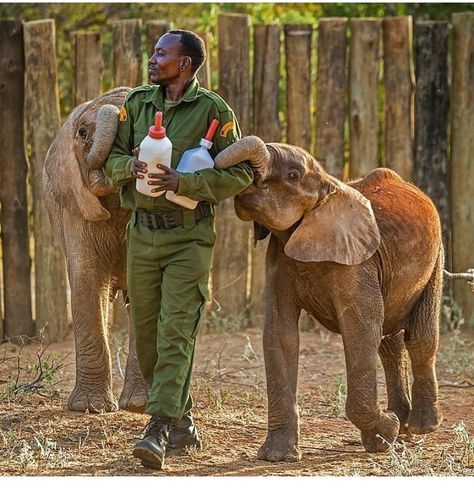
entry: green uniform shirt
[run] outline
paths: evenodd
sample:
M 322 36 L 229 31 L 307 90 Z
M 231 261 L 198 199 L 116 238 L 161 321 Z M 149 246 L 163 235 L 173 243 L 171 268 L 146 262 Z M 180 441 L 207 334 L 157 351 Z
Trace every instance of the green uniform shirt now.
M 135 187 L 136 181 L 131 172 L 133 149 L 138 146 L 148 133 L 149 127 L 154 123 L 155 113 L 159 111 L 163 112 L 163 125 L 172 144 L 172 154 L 171 167 L 176 168 L 184 151 L 198 146 L 213 118 L 219 119 L 219 123 L 210 152 L 213 158 L 226 147 L 240 138 L 240 130 L 233 112 L 220 96 L 200 87 L 195 77 L 178 103 L 165 103 L 164 88 L 160 86 L 142 86 L 130 91 L 120 111 L 118 131 L 110 153 L 103 170 L 113 186 L 121 187 L 120 195 L 122 207 L 134 210 L 141 209 L 156 213 L 167 212 L 182 207 L 166 199 L 164 194 L 157 197 L 151 197 L 138 193 Z M 215 204 L 238 193 L 250 185 L 253 180 L 252 170 L 247 163 L 241 163 L 226 170 L 207 169 L 192 173 L 181 173 L 177 193 L 197 201 L 205 201 Z

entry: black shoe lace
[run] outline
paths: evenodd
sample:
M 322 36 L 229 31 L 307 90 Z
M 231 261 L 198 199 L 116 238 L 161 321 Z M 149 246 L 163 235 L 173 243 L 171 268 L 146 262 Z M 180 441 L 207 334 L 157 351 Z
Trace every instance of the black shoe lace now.
M 153 435 L 155 436 L 160 434 L 164 430 L 166 423 L 154 416 L 153 415 L 150 421 L 145 428 L 145 437 L 148 436 Z

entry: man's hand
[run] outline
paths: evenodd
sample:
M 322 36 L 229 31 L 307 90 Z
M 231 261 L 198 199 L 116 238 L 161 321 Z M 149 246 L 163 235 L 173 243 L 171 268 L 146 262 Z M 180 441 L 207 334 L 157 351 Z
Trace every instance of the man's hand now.
M 138 179 L 142 179 L 144 178 L 146 173 L 147 173 L 147 165 L 144 163 L 138 160 L 139 151 L 139 147 L 135 147 L 137 148 L 134 148 L 133 153 L 135 157 L 132 162 L 132 168 L 131 168 L 133 176 Z
M 166 190 L 170 190 L 175 192 L 178 190 L 179 182 L 179 173 L 174 169 L 162 164 L 157 164 L 156 167 L 160 170 L 162 170 L 162 173 L 149 173 L 149 180 L 150 178 L 149 185 L 157 186 L 150 191 L 153 193 Z

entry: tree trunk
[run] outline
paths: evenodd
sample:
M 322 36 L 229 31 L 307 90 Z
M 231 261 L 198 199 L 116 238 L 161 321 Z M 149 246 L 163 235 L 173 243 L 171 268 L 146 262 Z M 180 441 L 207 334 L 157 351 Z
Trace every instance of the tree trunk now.
M 449 99 L 448 76 L 448 22 L 420 21 L 415 24 L 416 85 L 415 104 L 415 183 L 432 198 L 440 214 L 443 234 L 443 240 L 445 252 L 445 267 L 452 271 L 451 234 L 450 183 L 450 171 L 447 148 Z M 452 281 L 445 281 L 446 292 L 452 291 Z
M 248 288 L 250 255 L 248 246 L 250 234 L 250 225 L 238 219 L 235 214 L 233 204 L 233 199 L 228 199 L 218 205 L 216 218 L 217 240 L 214 255 L 214 263 L 212 277 L 213 294 L 221 305 L 223 314 L 241 318 L 246 314 L 248 307 Z M 219 54 L 219 93 L 235 112 L 243 134 L 249 134 L 250 95 L 249 90 L 249 40 L 250 16 L 237 14 L 227 14 L 218 16 Z
M 0 140 L 0 193 L 3 267 L 4 279 L 4 301 L 5 309 L 4 332 L 7 339 L 24 335 L 31 337 L 35 334 L 32 318 L 31 287 L 31 261 L 29 253 L 28 220 L 28 211 L 26 187 L 27 167 L 24 144 L 24 97 L 25 63 L 23 47 L 23 30 L 21 21 L 9 21 L 1 20 L 0 25 L 0 95 L 0 126 L 2 130 L 2 136 Z
M 384 69 L 384 79 L 385 97 L 384 101 L 385 141 L 385 166 L 394 170 L 406 180 L 412 180 L 414 171 L 413 139 L 414 125 L 414 81 L 412 55 L 412 17 L 386 17 L 383 21 Z
M 311 150 L 311 57 L 312 25 L 308 24 L 289 24 L 284 26 L 285 36 L 286 67 L 287 81 L 287 95 L 286 99 L 287 103 L 286 111 L 287 117 L 287 143 L 299 146 L 309 151 Z
M 351 19 L 352 44 L 351 42 L 349 75 L 350 91 L 350 166 L 349 170 L 351 179 L 358 178 L 365 175 L 379 166 L 378 152 L 379 132 L 379 126 L 377 114 L 378 102 L 377 90 L 380 65 L 380 29 L 381 21 L 377 19 L 360 19 Z
M 71 37 L 72 41 L 73 94 L 74 107 L 98 96 L 101 92 L 101 88 L 103 68 L 103 63 L 100 37 L 100 33 L 84 32 L 74 32 Z
M 141 19 L 128 19 L 113 21 L 113 77 L 115 86 L 127 86 L 133 88 L 142 85 L 143 81 L 142 66 L 141 41 Z
M 473 251 L 474 235 L 474 141 L 473 133 L 474 123 L 474 12 L 454 13 L 452 18 L 454 35 L 453 52 L 452 100 L 451 155 L 452 187 L 451 186 L 453 229 L 453 267 L 455 271 L 464 271 L 469 268 L 474 268 L 474 255 Z M 454 299 L 462 309 L 466 323 L 474 326 L 474 307 L 473 294 L 465 283 L 457 282 L 454 286 Z
M 328 18 L 320 20 L 318 30 L 318 51 L 316 125 L 316 156 L 327 171 L 338 178 L 342 178 L 344 162 L 344 128 L 347 84 L 346 63 L 346 40 L 347 18 Z
M 30 161 L 33 207 L 35 247 L 35 295 L 36 331 L 44 330 L 44 337 L 47 342 L 62 340 L 69 332 L 67 317 L 67 284 L 64 258 L 60 245 L 55 238 L 49 220 L 44 201 L 42 180 L 43 164 L 49 147 L 60 125 L 60 114 L 56 67 L 55 26 L 54 20 L 26 22 L 24 28 L 26 72 L 26 111 L 27 137 L 31 150 Z

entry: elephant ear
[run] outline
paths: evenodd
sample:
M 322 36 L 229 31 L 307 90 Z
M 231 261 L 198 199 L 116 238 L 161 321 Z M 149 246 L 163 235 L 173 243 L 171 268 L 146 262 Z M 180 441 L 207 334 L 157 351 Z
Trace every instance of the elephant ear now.
M 88 221 L 95 221 L 106 220 L 110 218 L 110 212 L 103 207 L 100 201 L 84 184 L 83 177 L 73 150 L 73 122 L 79 113 L 85 108 L 86 104 L 82 104 L 74 110 L 59 130 L 46 156 L 43 173 L 44 192 L 50 194 L 59 205 L 65 207 L 72 213 L 79 216 Z
M 347 265 L 357 265 L 367 260 L 373 255 L 380 245 L 380 234 L 370 202 L 360 192 L 345 184 L 338 182 L 335 190 L 305 216 L 286 244 L 284 253 L 289 257 L 302 262 L 316 262 L 329 261 Z

